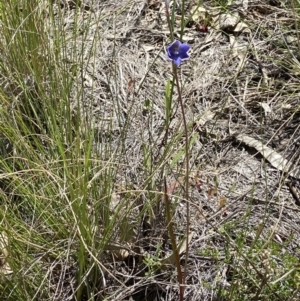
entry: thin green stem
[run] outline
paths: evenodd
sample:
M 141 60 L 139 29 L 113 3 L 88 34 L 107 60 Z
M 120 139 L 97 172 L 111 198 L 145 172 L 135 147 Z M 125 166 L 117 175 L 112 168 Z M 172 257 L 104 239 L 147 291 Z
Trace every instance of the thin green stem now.
M 173 252 L 175 259 L 177 269 L 179 286 L 180 297 L 180 301 L 184 301 L 184 286 L 183 286 L 185 282 L 184 278 L 182 274 L 180 263 L 179 252 L 177 247 L 176 238 L 174 234 L 173 227 L 172 217 L 171 213 L 170 202 L 167 189 L 166 179 L 164 176 L 164 201 L 166 209 L 167 225 L 170 238 L 173 250 Z
M 183 300 L 185 279 L 187 275 L 187 265 L 189 253 L 189 240 L 188 240 L 190 229 L 190 216 L 189 193 L 189 142 L 188 129 L 186 120 L 184 107 L 182 99 L 181 89 L 179 83 L 178 75 L 178 71 L 177 67 L 173 61 L 172 65 L 173 69 L 173 80 L 175 77 L 176 87 L 177 85 L 178 96 L 181 108 L 184 127 L 185 137 L 185 173 L 185 197 L 187 204 L 187 215 L 186 238 L 186 253 L 184 271 L 183 277 L 179 277 L 181 275 L 180 262 L 177 262 L 178 277 L 180 284 L 180 300 Z M 166 0 L 166 15 L 169 29 L 172 42 L 174 39 L 174 35 L 172 26 L 171 21 L 169 7 Z M 183 32 L 184 28 L 184 11 L 185 1 L 183 0 L 182 3 L 182 11 L 181 28 L 180 39 L 182 39 Z M 167 216 L 168 222 L 171 226 L 169 229 L 170 236 L 174 235 L 170 240 L 175 240 L 174 232 L 171 233 L 172 229 L 172 224 L 170 224 L 170 217 Z M 166 205 L 167 207 L 168 199 L 166 189 L 166 182 L 165 185 L 165 197 Z M 173 248 L 176 256 L 177 247 L 173 245 L 174 242 L 172 242 Z M 173 7 L 173 17 L 174 15 L 174 5 Z M 168 125 L 167 130 L 166 135 L 168 135 Z M 171 209 L 166 208 L 167 211 Z M 180 274 L 178 273 L 180 269 Z
M 169 29 L 170 33 L 171 41 L 173 41 L 174 37 L 173 30 L 172 28 L 170 14 L 169 8 L 166 4 L 165 10 L 166 8 L 166 15 Z
M 186 120 L 184 107 L 182 98 L 181 89 L 179 84 L 178 73 L 178 69 L 174 62 L 172 63 L 173 67 L 173 71 L 176 83 L 178 94 L 178 96 L 181 108 L 184 127 L 185 137 L 185 164 L 186 162 L 185 171 L 185 197 L 187 204 L 187 216 L 186 237 L 187 237 L 186 242 L 186 254 L 185 261 L 184 274 L 183 281 L 185 282 L 186 277 L 187 273 L 187 265 L 189 253 L 189 240 L 188 240 L 190 229 L 190 215 L 189 194 L 189 142 L 188 129 Z
M 185 24 L 184 14 L 185 8 L 185 0 L 182 0 L 181 11 L 181 26 L 180 35 L 180 39 L 181 41 L 183 36 Z

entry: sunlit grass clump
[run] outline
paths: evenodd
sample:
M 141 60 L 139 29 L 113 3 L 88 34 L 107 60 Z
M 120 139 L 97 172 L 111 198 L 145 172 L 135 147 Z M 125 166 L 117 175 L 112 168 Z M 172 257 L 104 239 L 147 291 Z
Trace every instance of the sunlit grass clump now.
M 81 90 L 81 70 L 86 33 L 76 28 L 78 20 L 75 13 L 73 31 L 69 32 L 68 42 L 64 33 L 63 13 L 57 5 L 53 5 L 51 1 L 5 1 L 5 14 L 1 4 L 0 50 L 1 54 L 0 77 L 1 84 L 0 97 L 0 126 L 1 158 L 0 162 L 1 178 L 1 205 L 0 209 L 1 223 L 1 234 L 5 237 L 6 243 L 2 248 L 3 262 L 8 266 L 1 281 L 1 299 L 7 300 L 58 300 L 73 293 L 80 301 L 82 296 L 91 296 L 96 287 L 101 287 L 104 271 L 101 264 L 101 255 L 112 235 L 116 235 L 120 221 L 110 211 L 111 192 L 114 175 L 114 155 L 95 151 L 94 132 L 89 119 L 83 117 L 89 115 L 88 106 L 82 107 Z M 104 157 L 111 159 L 111 163 L 103 162 Z M 61 288 L 67 284 L 68 288 Z

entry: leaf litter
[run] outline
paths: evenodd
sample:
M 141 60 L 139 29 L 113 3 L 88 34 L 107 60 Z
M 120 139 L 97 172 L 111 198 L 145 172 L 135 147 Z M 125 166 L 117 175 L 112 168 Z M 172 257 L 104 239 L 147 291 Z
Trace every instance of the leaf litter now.
M 297 166 L 298 127 L 299 115 L 297 108 L 299 92 L 295 87 L 300 84 L 298 78 L 289 72 L 284 63 L 287 59 L 294 60 L 292 53 L 288 52 L 283 38 L 288 30 L 291 41 L 297 34 L 287 28 L 292 25 L 293 11 L 278 4 L 273 6 L 260 0 L 249 1 L 231 1 L 226 11 L 209 1 L 201 6 L 193 1 L 186 1 L 186 12 L 192 16 L 183 34 L 183 42 L 188 42 L 192 47 L 191 59 L 181 66 L 182 79 L 185 80 L 183 94 L 187 116 L 198 138 L 191 150 L 191 204 L 197 209 L 191 215 L 193 236 L 189 237 L 191 255 L 188 264 L 188 300 L 210 300 L 216 297 L 216 286 L 230 287 L 234 284 L 228 275 L 232 267 L 224 262 L 220 265 L 215 263 L 225 259 L 224 249 L 227 243 L 221 231 L 230 223 L 235 223 L 235 230 L 228 231 L 231 237 L 243 230 L 247 234 L 247 249 L 258 233 L 261 239 L 284 240 L 293 234 L 293 239 L 286 248 L 292 255 L 300 234 L 299 223 L 300 211 L 295 204 L 288 189 L 284 186 L 281 171 L 286 172 L 287 176 L 298 176 L 291 166 Z M 154 149 L 164 138 L 164 101 L 165 85 L 172 72 L 163 49 L 170 42 L 162 2 L 150 1 L 147 6 L 144 1 L 120 1 L 117 6 L 114 1 L 106 1 L 105 5 L 89 4 L 93 11 L 107 15 L 98 26 L 103 29 L 95 63 L 87 62 L 87 83 L 84 92 L 87 99 L 93 99 L 96 136 L 110 135 L 118 143 L 120 130 L 125 124 L 128 112 L 132 115 L 124 147 L 128 150 L 123 166 L 118 169 L 120 183 L 134 183 L 134 187 L 143 187 L 144 180 L 140 173 L 143 160 L 141 137 Z M 142 264 L 145 254 L 156 256 L 158 246 L 162 246 L 161 263 L 173 263 L 162 210 L 160 206 L 155 220 L 146 216 L 144 223 L 144 235 L 131 236 L 129 247 L 124 248 L 118 243 L 115 255 L 122 262 L 134 257 L 137 265 L 124 267 L 121 263 L 113 266 L 126 284 L 131 283 L 126 289 L 106 290 L 108 300 L 126 300 L 129 295 L 135 300 L 142 297 L 149 301 L 158 298 L 177 300 L 175 269 L 159 271 L 158 275 L 150 280 L 143 279 L 143 285 L 148 290 L 141 290 L 140 272 L 146 267 Z M 185 203 L 181 198 L 182 175 L 179 145 L 173 156 L 179 166 L 168 179 L 172 200 L 178 204 L 173 219 L 181 245 L 185 245 Z M 174 133 L 181 119 L 179 110 L 170 124 L 170 134 Z M 128 187 L 116 186 L 114 193 L 120 203 L 124 192 Z M 233 262 L 239 265 L 240 255 L 231 248 Z M 268 211 L 270 212 L 261 229 L 256 228 Z M 144 205 L 149 201 L 146 194 L 141 194 L 140 199 Z M 218 192 L 207 197 L 206 193 L 212 187 Z M 213 249 L 215 256 L 199 256 Z M 244 216 L 250 210 L 250 214 L 245 229 Z M 154 181 L 159 179 L 159 171 L 152 174 Z M 269 238 L 269 231 L 275 227 L 275 235 Z M 143 109 L 146 98 L 149 110 Z M 115 13 L 123 5 L 123 13 Z M 106 25 L 111 22 L 116 31 Z M 129 83 L 131 87 L 131 93 L 127 94 Z M 299 193 L 300 184 L 296 184 L 296 189 Z M 107 267 L 112 266 L 107 257 Z M 176 18 L 180 18 L 180 12 L 176 12 Z M 179 38 L 179 33 L 175 31 L 175 38 Z M 258 153 L 267 161 L 260 160 Z M 110 125 L 105 127 L 105 119 Z M 203 285 L 210 282 L 211 286 Z
M 178 168 L 173 170 L 168 180 L 177 190 L 170 193 L 177 204 L 173 219 L 179 240 L 180 254 L 186 252 L 180 246 L 185 244 L 186 239 L 190 240 L 191 255 L 188 263 L 187 300 L 211 300 L 217 297 L 217 286 L 229 287 L 235 285 L 229 274 L 235 264 L 239 266 L 242 257 L 227 241 L 222 234 L 227 224 L 234 223 L 234 229 L 227 230 L 231 239 L 242 231 L 247 238 L 245 248 L 249 247 L 255 240 L 257 236 L 274 242 L 287 241 L 286 251 L 294 255 L 300 238 L 300 210 L 295 204 L 288 189 L 283 185 L 282 171 L 298 180 L 299 174 L 292 168 L 299 165 L 299 96 L 297 70 L 289 69 L 284 62 L 296 60 L 292 48 L 284 39 L 287 33 L 290 41 L 295 41 L 297 32 L 288 28 L 294 25 L 292 10 L 279 4 L 271 5 L 259 0 L 247 1 L 232 1 L 226 13 L 211 0 L 196 9 L 194 1 L 187 1 L 187 12 L 195 12 L 184 32 L 192 49 L 191 59 L 181 66 L 182 79 L 186 80 L 183 93 L 187 114 L 197 138 L 191 151 L 191 204 L 195 206 L 191 217 L 193 230 L 191 237 L 185 238 L 185 204 L 181 196 L 181 178 L 183 172 L 178 159 Z M 96 140 L 105 142 L 105 135 L 111 136 L 113 151 L 117 151 L 120 129 L 125 125 L 128 112 L 131 118 L 124 147 L 128 150 L 118 171 L 118 183 L 134 183 L 130 188 L 120 184 L 114 187 L 115 207 L 122 206 L 124 191 L 132 190 L 132 186 L 138 191 L 146 181 L 140 173 L 143 160 L 142 141 L 146 141 L 160 155 L 154 146 L 160 144 L 164 138 L 162 131 L 164 124 L 164 100 L 165 85 L 172 72 L 162 49 L 170 42 L 165 20 L 163 3 L 159 1 L 107 1 L 102 2 L 81 1 L 95 19 L 102 13 L 106 17 L 89 29 L 90 39 L 86 44 L 87 49 L 93 46 L 92 35 L 100 29 L 101 39 L 95 53 L 96 60 L 92 61 L 86 58 L 82 67 L 86 72 L 83 98 L 87 100 L 83 105 L 92 105 Z M 116 263 L 107 255 L 105 265 L 125 284 L 126 290 L 107 276 L 106 281 L 112 285 L 105 290 L 107 300 L 139 300 L 177 300 L 175 269 L 161 272 L 151 279 L 142 278 L 145 267 L 142 263 L 145 253 L 155 256 L 159 245 L 163 246 L 162 262 L 174 263 L 166 233 L 162 209 L 158 208 L 157 220 L 145 219 L 142 234 L 130 236 L 130 245 L 125 241 L 111 245 L 121 263 Z M 66 12 L 66 35 L 73 30 L 74 10 L 73 0 L 63 7 Z M 149 200 L 146 193 L 139 193 L 137 198 L 133 192 L 132 203 L 138 201 L 145 205 Z M 181 119 L 179 110 L 170 125 L 170 133 L 174 133 Z M 142 111 L 146 99 L 151 105 L 151 115 Z M 233 265 L 226 261 L 225 247 L 229 247 Z M 217 190 L 207 198 L 206 192 L 212 188 Z M 158 170 L 152 175 L 155 180 L 159 179 L 160 174 Z M 268 269 L 275 282 L 278 274 Z M 83 27 L 86 10 L 82 10 L 82 23 Z M 300 192 L 300 184 L 296 182 L 296 194 Z M 122 264 L 129 258 L 133 259 L 131 264 Z M 257 152 L 268 162 L 259 159 Z M 264 227 L 258 227 L 264 219 Z M 244 218 L 248 213 L 247 226 Z M 268 219 L 264 218 L 268 210 Z

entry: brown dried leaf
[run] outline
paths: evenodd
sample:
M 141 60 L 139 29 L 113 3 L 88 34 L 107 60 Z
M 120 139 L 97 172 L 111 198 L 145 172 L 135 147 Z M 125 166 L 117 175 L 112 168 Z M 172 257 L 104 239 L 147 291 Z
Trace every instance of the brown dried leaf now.
M 113 253 L 117 259 L 121 261 L 126 259 L 127 257 L 128 259 L 129 253 L 128 251 L 124 249 L 119 249 L 121 250 L 117 250 L 113 252 Z
M 7 275 L 12 274 L 13 272 L 10 266 L 6 260 L 8 256 L 7 245 L 8 247 L 8 240 L 7 236 L 3 233 L 0 233 L 0 274 Z
M 179 256 L 180 255 L 186 251 L 186 240 L 188 239 L 188 244 L 190 243 L 192 238 L 194 234 L 195 233 L 191 232 L 188 237 L 187 239 L 186 236 L 182 239 L 182 241 L 178 244 L 177 248 Z M 163 268 L 164 265 L 170 265 L 168 264 L 175 265 L 176 263 L 176 261 L 174 252 L 171 252 L 173 253 L 169 256 L 163 259 L 161 263 Z
M 221 14 L 219 18 L 219 28 L 222 30 L 234 30 L 234 29 L 239 22 L 240 18 L 238 14 L 236 13 L 227 13 L 225 14 Z
M 238 32 L 249 33 L 250 35 L 251 31 L 247 24 L 241 21 L 235 26 L 234 31 L 234 32 Z
M 219 202 L 218 207 L 220 209 L 224 207 L 227 203 L 227 200 L 225 196 L 221 196 L 218 202 Z
M 209 198 L 213 197 L 213 196 L 217 195 L 217 188 L 213 187 L 211 188 L 207 191 L 207 193 Z
M 278 153 L 262 143 L 262 142 L 248 136 L 244 135 L 239 135 L 235 138 L 251 147 L 253 147 L 259 152 L 260 152 L 263 157 L 270 162 L 271 165 L 279 170 L 287 173 L 295 178 L 300 179 L 300 168 L 297 166 L 295 166 L 290 162 L 283 157 Z

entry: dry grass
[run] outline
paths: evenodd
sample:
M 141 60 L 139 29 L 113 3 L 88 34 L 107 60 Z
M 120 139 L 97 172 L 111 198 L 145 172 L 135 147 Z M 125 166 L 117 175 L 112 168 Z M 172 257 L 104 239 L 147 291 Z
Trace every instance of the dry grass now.
M 258 1 L 249 1 L 249 7 L 240 16 L 250 28 L 250 32 L 234 34 L 210 28 L 208 32 L 199 32 L 193 23 L 185 30 L 184 38 L 192 47 L 191 59 L 181 69 L 181 76 L 184 82 L 183 96 L 192 136 L 196 137 L 191 153 L 192 179 L 192 191 L 191 202 L 201 211 L 192 215 L 192 229 L 196 233 L 191 245 L 187 293 L 187 300 L 208 300 L 212 298 L 219 283 L 228 288 L 232 284 L 230 279 L 237 266 L 250 265 L 242 255 L 254 248 L 259 257 L 273 243 L 284 246 L 284 250 L 298 258 L 299 226 L 299 210 L 286 184 L 289 180 L 298 188 L 299 184 L 281 174 L 255 151 L 235 140 L 235 133 L 244 133 L 261 141 L 298 165 L 299 81 L 299 49 L 297 33 L 298 16 L 292 8 L 275 3 L 269 4 Z M 136 1 L 129 3 L 123 13 L 111 18 L 113 26 L 102 33 L 93 77 L 97 117 L 105 113 L 114 121 L 114 138 L 119 140 L 118 131 L 124 124 L 129 111 L 130 118 L 125 146 L 127 151 L 123 161 L 126 165 L 121 176 L 123 181 L 133 183 L 135 187 L 143 187 L 145 179 L 141 168 L 143 160 L 143 141 L 153 150 L 154 162 L 161 152 L 160 145 L 164 135 L 162 131 L 164 124 L 164 92 L 166 80 L 171 77 L 171 65 L 165 61 L 164 47 L 169 42 L 163 4 L 155 1 Z M 139 271 L 133 286 L 150 300 L 141 282 L 146 281 L 148 292 L 155 288 L 156 294 L 165 296 L 169 300 L 176 300 L 175 269 L 162 272 L 154 278 L 138 280 Z M 230 38 L 233 34 L 245 53 L 242 68 L 230 42 Z M 176 102 L 170 130 L 171 135 L 179 130 L 181 117 Z M 184 231 L 184 203 L 180 203 L 176 217 L 179 231 Z M 147 244 L 158 244 L 160 237 L 152 224 Z M 267 281 L 275 281 L 281 274 L 280 268 L 274 268 Z M 104 13 L 112 12 L 117 8 L 105 2 Z M 144 110 L 145 100 L 149 100 L 153 109 L 150 113 Z M 176 179 L 182 172 L 179 165 L 169 180 Z M 237 247 L 235 240 L 240 237 L 243 241 L 243 247 Z M 281 265 L 280 256 L 268 261 Z M 204 7 L 217 6 L 215 2 L 206 2 Z M 158 167 L 152 177 L 160 180 Z M 218 231 L 226 227 L 227 238 Z M 128 269 L 128 278 L 132 284 L 132 270 Z M 259 246 L 254 246 L 257 239 L 265 242 Z M 262 265 L 260 273 L 265 276 L 266 268 Z M 254 297 L 248 287 L 248 300 Z M 274 291 L 269 297 L 280 299 Z M 255 259 L 249 258 L 250 264 L 257 265 Z M 156 183 L 155 189 L 160 189 L 161 183 Z M 116 299 L 125 298 L 125 292 Z M 127 292 L 133 293 L 131 285 Z M 215 260 L 210 257 L 214 253 Z
M 191 222 L 193 236 L 190 246 L 186 294 L 186 300 L 297 300 L 300 296 L 298 291 L 299 271 L 292 269 L 299 265 L 300 209 L 291 192 L 291 185 L 300 197 L 300 181 L 276 170 L 260 153 L 235 139 L 237 134 L 246 134 L 269 146 L 293 163 L 295 167 L 299 165 L 299 75 L 300 67 L 298 30 L 300 13 L 286 1 L 271 1 L 249 0 L 248 7 L 238 13 L 248 27 L 248 31 L 235 33 L 228 29 L 222 30 L 210 27 L 208 32 L 201 32 L 195 23 L 189 22 L 182 38 L 192 46 L 191 59 L 180 68 L 180 76 L 183 82 L 183 98 L 193 144 L 190 152 Z M 116 182 L 112 185 L 117 202 L 123 202 L 133 213 L 129 215 L 136 232 L 128 246 L 129 256 L 117 261 L 109 252 L 103 258 L 103 264 L 109 272 L 104 274 L 96 300 L 178 300 L 178 288 L 175 266 L 159 266 L 160 259 L 170 255 L 171 245 L 167 238 L 166 223 L 160 194 L 163 190 L 161 169 L 163 165 L 169 186 L 180 183 L 173 193 L 173 202 L 177 204 L 174 219 L 178 239 L 184 235 L 186 218 L 181 179 L 184 174 L 182 149 L 184 145 L 182 119 L 175 92 L 172 121 L 169 132 L 171 148 L 167 152 L 163 144 L 165 119 L 164 95 L 166 82 L 172 75 L 171 65 L 166 61 L 165 46 L 170 43 L 163 2 L 154 0 L 120 1 L 82 1 L 80 13 L 69 1 L 56 2 L 57 10 L 64 14 L 66 40 L 73 35 L 75 14 L 76 24 L 86 28 L 84 50 L 80 57 L 80 74 L 71 96 L 77 100 L 79 92 L 87 122 L 92 120 L 95 138 L 94 146 L 96 151 L 106 150 L 102 159 L 117 165 Z M 48 267 L 50 281 L 57 292 L 59 286 L 61 291 L 56 300 L 73 300 L 74 295 L 71 289 L 62 290 L 63 285 L 76 286 L 71 267 L 56 263 Z M 203 7 L 233 12 L 233 8 L 219 5 L 227 1 L 204 1 Z M 132 215 L 144 216 L 139 225 Z M 153 266 L 144 260 L 148 254 L 153 260 Z M 187 15 L 194 3 L 187 1 Z M 286 276 L 289 271 L 295 278 L 294 282 Z M 73 101 L 73 111 L 77 110 L 79 104 Z M 145 151 L 150 161 L 145 162 Z M 233 36 L 237 44 L 231 44 Z

